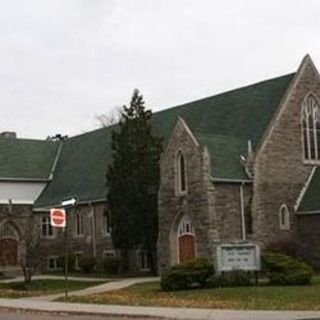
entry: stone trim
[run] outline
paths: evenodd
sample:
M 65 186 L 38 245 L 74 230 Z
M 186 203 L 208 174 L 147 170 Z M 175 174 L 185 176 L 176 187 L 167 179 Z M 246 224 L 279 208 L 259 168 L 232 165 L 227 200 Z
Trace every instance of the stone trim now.
M 314 166 L 312 169 L 308 178 L 300 193 L 294 206 L 294 210 L 297 214 L 298 209 L 305 194 L 310 184 L 315 172 L 317 168 L 317 166 Z
M 211 181 L 214 183 L 241 183 L 239 184 L 246 183 L 253 183 L 253 180 L 251 179 L 233 179 L 223 178 L 219 178 L 211 177 Z
M 56 168 L 61 152 L 62 151 L 63 141 L 61 141 L 57 151 L 56 156 L 53 163 L 48 179 L 51 181 L 53 178 L 54 172 Z
M 256 158 L 261 154 L 267 142 L 269 141 L 274 129 L 274 123 L 279 121 L 290 98 L 293 88 L 297 86 L 304 72 L 309 64 L 314 70 L 320 82 L 320 76 L 310 56 L 306 55 L 303 59 L 294 77 L 280 102 L 276 112 L 269 124 L 261 140 L 256 149 L 257 153 Z
M 178 122 L 181 122 L 182 125 L 185 129 L 192 139 L 194 143 L 197 147 L 200 147 L 200 145 L 198 141 L 197 140 L 189 127 L 183 119 L 184 118 L 180 117 L 178 118 Z

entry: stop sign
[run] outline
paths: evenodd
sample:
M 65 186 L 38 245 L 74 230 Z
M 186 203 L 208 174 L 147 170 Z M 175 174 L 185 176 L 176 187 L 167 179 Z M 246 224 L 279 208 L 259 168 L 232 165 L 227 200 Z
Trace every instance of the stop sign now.
M 55 208 L 50 210 L 50 220 L 51 226 L 55 227 L 59 227 L 63 228 L 66 227 L 66 213 L 64 209 L 55 209 Z

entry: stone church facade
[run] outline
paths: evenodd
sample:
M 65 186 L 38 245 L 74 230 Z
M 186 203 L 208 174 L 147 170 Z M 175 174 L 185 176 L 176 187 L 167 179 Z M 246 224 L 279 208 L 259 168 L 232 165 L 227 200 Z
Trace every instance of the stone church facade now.
M 284 241 L 291 242 L 298 248 L 299 254 L 316 266 L 320 266 L 320 195 L 320 105 L 320 77 L 310 57 L 306 55 L 297 72 L 168 109 L 154 114 L 153 125 L 155 133 L 165 138 L 165 148 L 160 161 L 161 177 L 158 200 L 159 209 L 158 261 L 160 270 L 193 257 L 213 257 L 217 245 L 224 242 L 243 241 L 254 241 L 264 247 L 272 243 Z M 60 206 L 63 199 L 75 196 L 79 201 L 69 217 L 69 233 L 70 249 L 76 256 L 76 262 L 81 255 L 92 255 L 100 262 L 104 257 L 117 254 L 112 245 L 110 215 L 106 202 L 105 173 L 111 158 L 110 137 L 111 128 L 97 130 L 60 141 L 46 141 L 17 139 L 12 133 L 3 133 L 0 139 L 0 267 L 3 271 L 18 265 L 23 256 L 29 217 L 33 217 L 33 225 L 40 233 L 45 250 L 41 253 L 44 260 L 43 269 L 52 270 L 59 269 L 58 258 L 61 254 L 63 246 L 63 233 L 52 229 L 49 223 L 49 208 Z M 145 253 L 138 248 L 132 255 L 138 269 L 146 270 L 148 266 Z
M 221 165 L 219 157 L 226 161 L 235 154 L 231 151 L 220 150 L 212 144 L 207 144 L 203 137 L 208 131 L 193 131 L 182 118 L 178 122 L 161 160 L 161 186 L 159 192 L 159 218 L 160 222 L 159 247 L 160 267 L 164 268 L 196 256 L 213 257 L 218 243 L 248 240 L 264 246 L 278 242 L 293 242 L 302 257 L 319 267 L 320 260 L 319 239 L 320 241 L 319 224 L 320 197 L 316 194 L 320 191 L 320 173 L 318 168 L 320 157 L 320 109 L 319 105 L 320 83 L 319 74 L 308 55 L 303 61 L 298 71 L 294 74 L 242 89 L 253 95 L 260 91 L 256 101 L 250 101 L 252 97 L 248 96 L 248 104 L 253 103 L 255 108 L 261 108 L 258 115 L 244 106 L 242 93 L 234 91 L 223 95 L 233 104 L 233 108 L 244 107 L 241 111 L 249 114 L 237 113 L 226 132 L 235 136 L 221 136 L 221 132 L 209 128 L 209 137 L 225 140 L 222 148 L 233 148 L 233 140 L 239 138 L 246 130 L 247 149 L 244 148 L 238 152 L 236 161 L 243 166 L 243 174 L 242 178 L 234 169 L 233 176 L 229 174 L 228 164 Z M 266 113 L 261 96 L 268 100 L 273 111 L 269 118 L 262 114 Z M 237 133 L 233 129 L 241 119 L 248 127 L 242 127 Z M 231 115 L 226 114 L 218 115 L 220 122 Z M 216 97 L 206 103 L 214 105 Z M 221 169 L 215 171 L 215 164 Z M 257 131 L 256 121 L 260 124 Z M 182 191 L 181 184 L 186 184 Z M 277 99 L 271 97 L 278 94 Z

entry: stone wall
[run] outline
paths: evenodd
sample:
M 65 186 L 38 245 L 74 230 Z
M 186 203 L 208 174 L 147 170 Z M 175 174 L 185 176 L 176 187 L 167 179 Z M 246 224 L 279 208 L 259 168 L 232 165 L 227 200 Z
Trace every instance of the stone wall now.
M 320 214 L 302 214 L 297 216 L 297 222 L 298 220 L 297 229 L 297 242 L 299 255 L 318 269 L 320 269 L 320 245 L 319 247 L 320 239 Z
M 208 256 L 212 255 L 211 236 L 217 234 L 213 231 L 214 217 L 213 190 L 213 186 L 210 180 L 210 160 L 206 149 L 200 147 L 183 120 L 180 119 L 177 123 L 166 150 L 161 159 L 161 179 L 159 193 L 159 228 L 158 251 L 158 260 L 160 271 L 178 262 L 177 241 L 177 230 L 180 220 L 184 215 L 188 215 L 191 219 L 195 228 L 196 238 L 196 256 Z M 182 152 L 186 160 L 187 190 L 186 194 L 178 194 L 176 187 L 176 159 L 178 151 Z
M 303 100 L 308 92 L 312 91 L 320 98 L 320 85 L 318 75 L 309 58 L 306 58 L 301 66 L 293 86 L 291 87 L 287 97 L 283 100 L 280 111 L 276 117 L 272 120 L 264 141 L 257 153 L 254 168 L 254 191 L 252 209 L 254 216 L 254 238 L 264 243 L 282 239 L 295 237 L 297 221 L 294 211 L 294 206 L 300 193 L 310 174 L 312 166 L 303 163 L 303 154 L 301 124 L 301 109 Z M 282 204 L 285 204 L 289 207 L 291 228 L 287 231 L 280 230 L 279 219 L 279 209 Z
M 215 183 L 214 201 L 215 205 L 216 217 L 216 224 L 215 224 L 219 234 L 219 239 L 218 243 L 223 242 L 237 241 L 242 239 L 242 229 L 241 206 L 240 190 L 241 184 L 237 183 Z M 245 184 L 243 187 L 244 210 L 249 200 L 251 192 L 251 184 Z
M 103 221 L 103 217 L 105 210 L 105 204 L 101 203 L 97 203 L 92 205 L 80 205 L 70 211 L 68 218 L 68 246 L 70 254 L 75 254 L 96 257 L 98 265 L 101 265 L 105 251 L 113 252 L 113 248 L 111 238 L 111 234 L 104 233 Z M 59 256 L 64 254 L 65 233 L 62 229 L 54 228 L 54 237 L 43 237 L 43 245 L 46 249 L 47 247 L 45 261 L 50 257 Z M 83 221 L 83 232 L 80 236 L 76 234 L 76 221 L 75 214 L 81 214 Z M 43 216 L 48 216 L 49 212 L 35 212 L 40 225 Z M 46 269 L 46 264 L 45 262 L 42 269 Z

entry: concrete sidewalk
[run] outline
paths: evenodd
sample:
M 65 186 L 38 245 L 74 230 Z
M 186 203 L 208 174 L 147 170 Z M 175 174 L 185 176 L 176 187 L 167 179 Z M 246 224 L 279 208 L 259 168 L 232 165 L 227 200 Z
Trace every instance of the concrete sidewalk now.
M 127 306 L 105 305 L 83 304 L 75 303 L 53 302 L 43 302 L 24 299 L 0 299 L 0 308 L 15 309 L 45 312 L 97 315 L 122 316 L 126 317 L 133 316 L 141 318 L 148 317 L 161 317 L 165 319 L 204 320 L 202 319 L 219 320 L 277 320 L 320 319 L 320 311 L 255 311 L 233 310 L 223 310 L 201 309 L 152 307 L 139 307 Z
M 98 282 L 115 281 L 118 279 L 110 278 L 101 278 L 85 277 L 81 277 L 69 276 L 68 279 L 71 280 L 75 281 L 92 282 Z M 34 275 L 31 280 L 42 280 L 46 279 L 59 280 L 64 280 L 64 276 L 50 275 Z M 0 283 L 7 283 L 20 282 L 24 281 L 24 277 L 23 276 L 19 276 L 11 279 L 8 279 L 0 280 Z
M 142 278 L 137 278 L 117 279 L 117 280 L 86 288 L 81 290 L 72 291 L 68 292 L 69 296 L 81 296 L 101 293 L 109 291 L 119 290 L 133 285 L 139 283 L 144 283 L 148 282 L 159 281 L 159 277 L 144 277 Z M 62 297 L 64 297 L 64 293 L 55 294 L 44 296 L 32 297 L 24 298 L 20 298 L 20 300 L 47 301 L 53 301 Z

